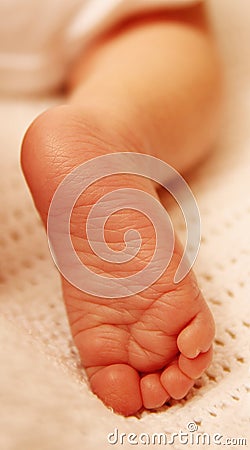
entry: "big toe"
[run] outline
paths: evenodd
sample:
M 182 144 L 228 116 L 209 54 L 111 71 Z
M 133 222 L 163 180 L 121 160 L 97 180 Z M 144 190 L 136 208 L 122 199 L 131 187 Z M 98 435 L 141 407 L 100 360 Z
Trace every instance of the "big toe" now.
M 118 413 L 127 416 L 134 414 L 142 408 L 142 399 L 140 389 L 140 378 L 137 371 L 131 367 L 125 364 L 115 364 L 100 369 L 91 376 L 90 377 L 90 383 L 93 391 L 105 404 L 113 409 Z

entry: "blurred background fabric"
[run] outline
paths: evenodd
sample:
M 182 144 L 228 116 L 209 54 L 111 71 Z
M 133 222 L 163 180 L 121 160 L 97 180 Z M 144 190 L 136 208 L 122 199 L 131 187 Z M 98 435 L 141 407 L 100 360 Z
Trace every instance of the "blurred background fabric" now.
M 27 0 L 0 0 L 0 92 L 39 94 L 54 90 L 62 84 L 71 64 L 80 53 L 84 56 L 84 52 L 95 38 L 112 27 L 119 21 L 139 12 L 176 7 L 185 7 L 203 0 L 65 0 L 45 0 L 41 1 Z
M 188 179 L 199 205 L 202 221 L 202 240 L 200 253 L 195 268 L 198 279 L 215 317 L 216 323 L 215 355 L 212 365 L 197 383 L 186 399 L 163 408 L 157 412 L 145 412 L 139 417 L 124 418 L 112 413 L 91 392 L 71 338 L 62 300 L 59 277 L 50 257 L 46 237 L 20 170 L 19 159 L 20 145 L 24 132 L 35 116 L 50 106 L 60 103 L 64 99 L 57 97 L 9 98 L 5 96 L 0 99 L 0 139 L 1 161 L 0 194 L 0 449 L 5 450 L 83 450 L 110 449 L 106 436 L 117 428 L 122 432 L 145 433 L 186 431 L 188 422 L 196 422 L 200 432 L 219 433 L 225 437 L 245 437 L 250 445 L 250 301 L 249 271 L 250 265 L 250 129 L 249 125 L 250 109 L 250 4 L 244 0 L 208 0 L 225 69 L 227 101 L 219 138 L 213 152 L 193 173 Z M 184 240 L 185 234 L 177 209 L 173 206 L 170 213 L 175 217 L 177 231 Z M 132 446 L 125 443 L 121 448 L 128 449 Z M 176 445 L 177 450 L 184 446 Z

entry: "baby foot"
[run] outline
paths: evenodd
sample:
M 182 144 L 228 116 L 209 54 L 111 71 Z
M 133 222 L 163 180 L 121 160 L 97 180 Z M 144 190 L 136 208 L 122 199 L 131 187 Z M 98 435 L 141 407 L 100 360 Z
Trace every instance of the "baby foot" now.
M 170 265 L 155 283 L 143 291 L 127 297 L 114 299 L 98 297 L 83 292 L 72 285 L 62 276 L 63 293 L 73 336 L 83 364 L 87 372 L 92 390 L 109 406 L 117 412 L 127 416 L 135 413 L 143 407 L 150 409 L 160 407 L 171 398 L 182 399 L 209 365 L 212 357 L 212 343 L 214 336 L 214 321 L 198 287 L 192 271 L 177 285 L 173 280 L 182 255 L 182 249 L 176 241 Z M 36 205 L 42 219 L 46 223 L 49 206 L 55 190 L 67 174 L 84 162 L 96 156 L 107 153 L 127 150 L 120 138 L 107 131 L 90 125 L 81 113 L 69 107 L 59 107 L 44 114 L 35 121 L 25 136 L 22 152 L 22 166 Z M 78 200 L 72 214 L 71 225 L 71 238 L 76 252 L 85 265 L 95 272 L 110 277 L 127 277 L 141 270 L 149 261 L 154 251 L 155 235 L 149 220 L 138 211 L 125 209 L 114 214 L 106 221 L 105 240 L 112 250 L 121 250 L 124 245 L 124 233 L 132 228 L 140 232 L 142 239 L 142 248 L 132 261 L 121 264 L 100 261 L 90 249 L 84 227 L 89 212 L 100 196 L 119 188 L 130 187 L 144 191 L 157 198 L 154 185 L 151 181 L 134 176 L 115 176 L 99 181 L 91 187 Z

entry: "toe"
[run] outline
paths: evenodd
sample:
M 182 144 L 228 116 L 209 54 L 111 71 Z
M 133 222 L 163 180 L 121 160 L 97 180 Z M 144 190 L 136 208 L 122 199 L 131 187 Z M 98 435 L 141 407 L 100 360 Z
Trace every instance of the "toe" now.
M 180 369 L 184 374 L 193 379 L 196 379 L 200 377 L 206 368 L 210 365 L 212 359 L 213 351 L 211 346 L 210 349 L 205 353 L 201 353 L 194 359 L 189 359 L 185 357 L 185 356 L 181 354 L 178 361 L 178 365 Z
M 140 389 L 140 379 L 137 371 L 125 364 L 115 364 L 101 369 L 97 373 L 96 371 L 90 379 L 91 387 L 94 393 L 108 406 L 112 408 L 116 412 L 125 416 L 132 415 L 142 408 L 142 399 Z
M 158 408 L 165 404 L 170 398 L 169 394 L 166 391 L 163 387 L 160 381 L 160 375 L 158 372 L 153 374 L 149 374 L 143 377 L 142 377 L 140 385 L 141 387 L 141 392 L 142 396 L 143 404 L 145 408 L 150 409 Z
M 165 389 L 173 399 L 179 400 L 185 397 L 193 385 L 194 381 L 182 372 L 179 368 L 176 362 L 170 366 L 166 369 L 163 372 L 160 379 L 162 384 Z
M 177 342 L 178 347 L 181 353 L 188 358 L 192 359 L 197 357 L 200 352 L 208 352 L 214 338 L 215 332 L 215 327 L 213 318 L 211 312 L 204 302 L 204 305 L 202 311 L 196 315 L 196 316 L 187 327 L 182 330 L 178 337 Z

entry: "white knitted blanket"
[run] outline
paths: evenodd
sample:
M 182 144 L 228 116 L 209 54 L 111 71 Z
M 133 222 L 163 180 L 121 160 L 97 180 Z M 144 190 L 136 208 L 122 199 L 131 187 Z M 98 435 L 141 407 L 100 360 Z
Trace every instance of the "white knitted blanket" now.
M 136 448 L 164 448 L 163 437 L 160 445 L 151 433 L 163 432 L 171 440 L 171 433 L 190 432 L 184 437 L 176 436 L 174 445 L 166 444 L 178 450 L 184 448 L 219 448 L 213 433 L 221 434 L 221 443 L 226 443 L 226 438 L 246 438 L 250 449 L 250 297 L 249 277 L 250 259 L 250 125 L 250 4 L 243 0 L 209 0 L 226 71 L 227 103 L 219 138 L 214 152 L 192 175 L 189 182 L 198 202 L 202 218 L 202 245 L 195 269 L 201 286 L 215 316 L 217 327 L 214 362 L 185 400 L 155 413 L 143 413 L 141 417 L 124 418 L 107 409 L 90 391 L 71 338 L 62 300 L 59 278 L 50 258 L 45 234 L 34 208 L 19 167 L 19 151 L 21 139 L 26 128 L 37 114 L 52 104 L 57 103 L 59 99 L 0 99 L 0 140 L 1 162 L 0 191 L 0 437 L 0 450 L 77 450 L 108 449 L 114 447 L 128 449 L 137 442 Z M 174 205 L 171 213 L 176 217 L 177 229 L 184 238 L 183 224 Z M 197 439 L 197 431 L 210 435 L 203 437 L 206 445 L 193 445 Z M 233 441 L 226 448 L 241 448 L 240 442 Z M 118 432 L 108 438 L 108 433 L 114 433 L 115 427 Z M 129 433 L 135 433 L 136 437 L 129 437 Z

